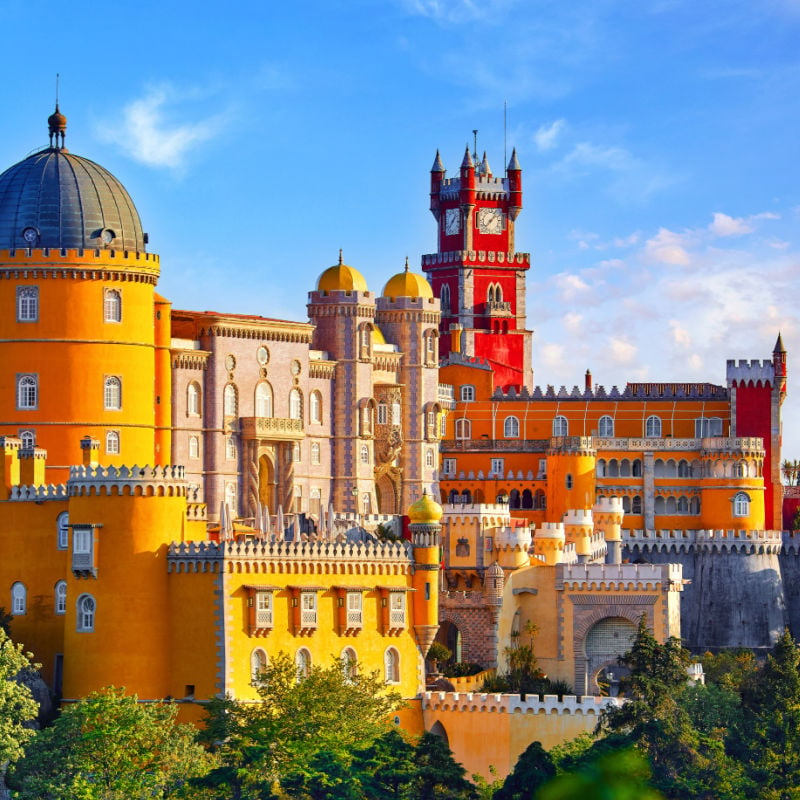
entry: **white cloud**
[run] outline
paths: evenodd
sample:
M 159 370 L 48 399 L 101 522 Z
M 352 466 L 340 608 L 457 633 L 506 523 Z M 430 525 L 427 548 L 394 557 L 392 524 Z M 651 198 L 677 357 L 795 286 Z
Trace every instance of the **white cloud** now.
M 709 229 L 714 235 L 722 237 L 733 236 L 738 236 L 750 233 L 754 230 L 753 226 L 742 218 L 734 218 L 726 214 L 716 211 L 713 215 L 713 221 L 709 224 Z
M 688 266 L 692 260 L 686 248 L 688 241 L 686 236 L 671 231 L 665 228 L 661 228 L 656 236 L 648 240 L 645 244 L 645 251 L 649 260 L 659 263 L 681 266 Z
M 673 319 L 669 321 L 670 330 L 672 339 L 675 345 L 686 348 L 691 346 L 691 337 L 688 331 L 684 326 L 681 321 Z
M 609 343 L 609 351 L 612 362 L 618 365 L 628 365 L 633 363 L 638 351 L 636 345 L 624 338 L 618 337 L 612 337 Z
M 515 4 L 516 0 L 402 0 L 402 5 L 408 13 L 446 23 L 466 23 L 480 20 L 495 21 L 497 16 Z
M 555 147 L 565 127 L 565 121 L 563 118 L 556 120 L 548 125 L 543 125 L 539 127 L 534 135 L 534 141 L 538 150 L 541 152 L 549 150 Z
M 176 100 L 177 93 L 168 83 L 148 89 L 144 96 L 129 103 L 123 108 L 121 121 L 101 123 L 98 127 L 98 134 L 103 140 L 117 145 L 135 160 L 148 166 L 174 168 L 182 168 L 189 153 L 200 144 L 213 138 L 220 132 L 223 122 L 223 114 L 203 118 L 197 117 L 190 122 L 176 122 L 169 113 Z
M 562 299 L 568 301 L 573 299 L 580 294 L 588 291 L 590 287 L 582 278 L 575 274 L 566 273 L 562 273 L 555 276 L 555 282 L 561 291 Z

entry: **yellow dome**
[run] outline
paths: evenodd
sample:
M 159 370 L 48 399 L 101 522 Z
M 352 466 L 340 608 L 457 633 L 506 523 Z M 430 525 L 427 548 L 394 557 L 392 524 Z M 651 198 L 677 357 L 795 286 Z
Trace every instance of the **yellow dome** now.
M 385 345 L 386 341 L 384 336 L 381 330 L 376 326 L 374 326 L 371 336 L 373 346 L 374 345 Z
M 434 523 L 439 521 L 443 515 L 443 508 L 424 491 L 422 498 L 411 505 L 407 511 L 411 523 Z
M 338 264 L 331 266 L 322 273 L 318 281 L 317 291 L 355 291 L 366 292 L 368 289 L 366 281 L 362 274 L 354 268 L 343 263 L 342 258 L 342 251 L 340 250 L 339 260 Z
M 424 276 L 409 271 L 408 266 L 408 259 L 406 259 L 406 265 L 404 271 L 393 276 L 387 283 L 383 291 L 383 296 L 393 299 L 400 297 L 420 297 L 429 299 L 434 297 L 433 291 L 430 285 Z

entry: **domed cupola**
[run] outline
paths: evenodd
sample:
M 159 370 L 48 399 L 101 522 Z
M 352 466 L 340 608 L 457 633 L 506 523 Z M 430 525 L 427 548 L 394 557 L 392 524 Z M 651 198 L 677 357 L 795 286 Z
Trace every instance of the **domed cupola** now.
M 330 267 L 323 272 L 318 280 L 317 291 L 321 292 L 340 291 L 353 292 L 351 291 L 366 292 L 368 288 L 364 276 L 356 269 L 343 263 L 343 256 L 340 248 L 338 263 Z
M 69 153 L 64 146 L 67 120 L 57 107 L 48 120 L 50 147 L 35 153 L 6 170 L 0 177 L 0 249 L 48 248 L 57 249 L 109 249 L 145 252 L 146 239 L 138 213 L 128 193 L 119 181 L 105 169 L 92 161 Z
M 432 289 L 425 277 L 416 273 L 409 271 L 408 262 L 408 258 L 406 258 L 405 267 L 404 271 L 393 276 L 387 283 L 383 291 L 383 296 L 391 299 L 395 299 L 401 297 L 418 297 L 429 299 L 434 297 Z

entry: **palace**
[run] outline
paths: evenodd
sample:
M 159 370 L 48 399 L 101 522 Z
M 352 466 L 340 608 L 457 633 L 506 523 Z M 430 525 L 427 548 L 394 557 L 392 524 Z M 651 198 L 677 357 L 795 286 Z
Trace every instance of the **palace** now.
M 800 546 L 781 530 L 780 429 L 788 363 L 780 335 L 769 359 L 728 363 L 727 384 L 652 383 L 603 388 L 586 375 L 583 388 L 535 387 L 525 297 L 530 255 L 516 251 L 514 226 L 523 205 L 522 171 L 515 151 L 501 177 L 467 149 L 457 177 L 448 178 L 438 152 L 431 173 L 430 206 L 437 224 L 438 252 L 422 257 L 423 276 L 404 267 L 376 295 L 359 271 L 342 260 L 323 271 L 308 298 L 308 322 L 176 309 L 155 291 L 161 268 L 129 194 L 107 170 L 65 148 L 66 119 L 57 109 L 49 119 L 50 145 L 0 174 L 0 432 L 0 605 L 12 614 L 12 635 L 32 651 L 56 697 L 70 703 L 105 685 L 124 686 L 143 700 L 177 699 L 185 719 L 198 720 L 204 701 L 218 694 L 255 699 L 257 675 L 278 651 L 292 654 L 300 674 L 339 655 L 348 668 L 376 670 L 409 701 L 395 720 L 410 731 L 432 730 L 444 736 L 470 771 L 507 773 L 532 739 L 550 745 L 594 727 L 607 688 L 643 614 L 657 637 L 683 636 L 692 647 L 768 647 L 787 623 L 800 632 Z M 537 662 L 550 678 L 567 682 L 578 696 L 524 699 L 478 693 L 484 674 L 431 690 L 425 656 L 435 638 L 449 646 L 456 659 L 503 671 L 510 647 L 534 627 Z

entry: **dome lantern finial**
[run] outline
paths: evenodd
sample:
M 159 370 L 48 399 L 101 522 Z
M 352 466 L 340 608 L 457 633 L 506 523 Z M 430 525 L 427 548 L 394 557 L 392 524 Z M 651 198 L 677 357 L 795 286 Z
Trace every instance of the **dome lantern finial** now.
M 408 273 L 409 271 L 409 263 L 408 256 L 406 256 L 405 259 L 405 272 Z
M 339 248 L 339 257 L 338 264 L 341 265 L 343 264 L 343 248 Z
M 50 148 L 58 150 L 65 149 L 64 145 L 67 123 L 67 118 L 59 111 L 59 86 L 60 74 L 56 74 L 56 89 L 55 110 L 53 114 L 49 116 L 48 121 Z

